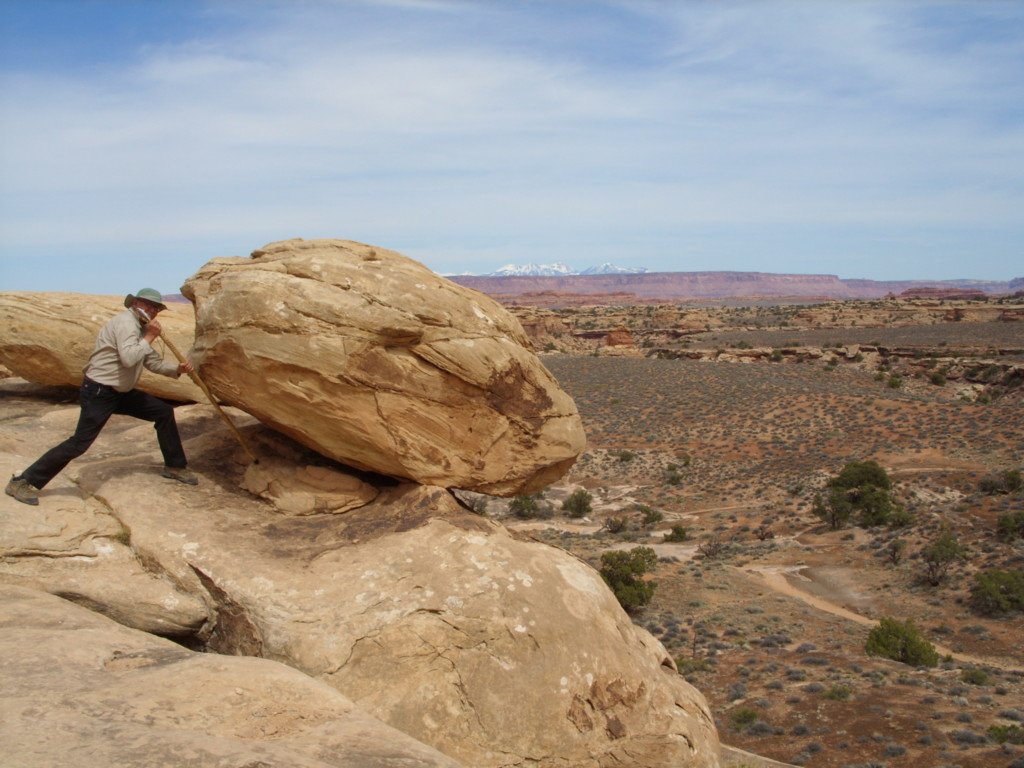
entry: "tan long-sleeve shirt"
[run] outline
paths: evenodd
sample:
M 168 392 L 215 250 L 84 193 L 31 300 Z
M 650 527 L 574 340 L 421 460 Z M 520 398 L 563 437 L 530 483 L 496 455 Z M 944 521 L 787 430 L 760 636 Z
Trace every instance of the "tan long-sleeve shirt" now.
M 94 349 L 84 370 L 84 375 L 95 382 L 113 387 L 120 392 L 127 392 L 134 388 L 142 374 L 143 367 L 155 373 L 174 378 L 179 377 L 178 364 L 164 361 L 143 337 L 142 325 L 131 310 L 125 310 L 109 320 L 99 332 Z

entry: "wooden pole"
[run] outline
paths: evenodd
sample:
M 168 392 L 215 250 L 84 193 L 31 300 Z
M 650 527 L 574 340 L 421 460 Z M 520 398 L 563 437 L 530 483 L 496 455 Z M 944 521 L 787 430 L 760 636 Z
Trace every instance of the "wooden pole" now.
M 231 430 L 238 442 L 255 464 L 259 464 L 259 460 L 254 454 L 237 428 L 226 413 L 222 409 L 196 371 L 192 370 L 189 374 L 192 380 L 199 386 L 218 413 Z M 161 333 L 161 338 L 180 363 L 187 363 L 186 358 L 177 347 L 165 334 Z

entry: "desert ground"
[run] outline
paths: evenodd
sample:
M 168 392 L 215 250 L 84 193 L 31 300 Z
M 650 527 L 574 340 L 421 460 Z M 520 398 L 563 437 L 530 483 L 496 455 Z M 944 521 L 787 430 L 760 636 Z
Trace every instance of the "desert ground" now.
M 546 365 L 575 399 L 587 428 L 588 449 L 565 479 L 539 495 L 537 517 L 516 517 L 506 500 L 477 499 L 477 507 L 527 535 L 565 549 L 600 568 L 602 552 L 649 545 L 657 555 L 654 598 L 632 616 L 667 645 L 683 674 L 709 698 L 723 742 L 793 765 L 824 766 L 1024 766 L 1024 617 L 1020 612 L 994 617 L 973 609 L 969 589 L 981 570 L 1024 570 L 1024 540 L 996 536 L 999 517 L 1024 512 L 1024 490 L 992 490 L 993 480 L 1024 466 L 1024 389 L 1017 373 L 1024 341 L 1024 322 L 978 314 L 979 322 L 943 321 L 949 312 L 898 312 L 863 328 L 865 303 L 848 302 L 823 312 L 800 307 L 704 308 L 710 328 L 671 342 L 663 321 L 650 324 L 651 338 L 642 333 L 650 308 L 589 308 L 559 311 L 559 321 L 572 332 L 544 337 Z M 849 461 L 876 460 L 893 480 L 893 496 L 911 515 L 902 527 L 846 525 L 834 531 L 812 512 L 815 494 Z M 913 621 L 940 654 L 938 667 L 918 668 L 865 653 L 867 635 L 883 616 Z M 922 551 L 947 530 L 965 550 L 936 587 L 927 582 Z M 560 504 L 580 487 L 592 494 L 592 513 L 571 520 Z M 744 350 L 817 347 L 814 355 L 738 357 Z M 629 331 L 625 345 L 601 346 L 614 329 Z M 955 371 L 979 371 L 985 365 L 989 382 L 970 382 Z M 668 360 L 663 353 L 672 347 L 702 354 Z M 673 526 L 685 527 L 685 540 L 665 542 Z

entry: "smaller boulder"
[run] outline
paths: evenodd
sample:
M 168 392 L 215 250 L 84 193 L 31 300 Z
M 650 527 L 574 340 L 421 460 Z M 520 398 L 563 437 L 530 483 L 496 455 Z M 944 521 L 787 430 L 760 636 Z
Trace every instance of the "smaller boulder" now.
M 240 486 L 257 496 L 269 500 L 279 512 L 291 515 L 307 515 L 325 513 L 342 513 L 364 506 L 374 500 L 379 493 L 375 488 L 352 475 L 327 467 L 303 465 L 297 466 L 286 461 L 272 458 L 261 458 L 260 463 L 248 465 Z

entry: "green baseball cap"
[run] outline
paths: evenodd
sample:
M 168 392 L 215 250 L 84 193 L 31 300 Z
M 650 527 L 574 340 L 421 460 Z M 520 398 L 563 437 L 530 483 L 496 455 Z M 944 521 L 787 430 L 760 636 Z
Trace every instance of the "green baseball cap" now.
M 163 310 L 166 310 L 166 306 L 163 302 L 161 294 L 153 288 L 142 288 L 135 294 L 128 294 L 124 301 L 124 306 L 129 308 L 135 299 L 142 299 L 157 305 Z

